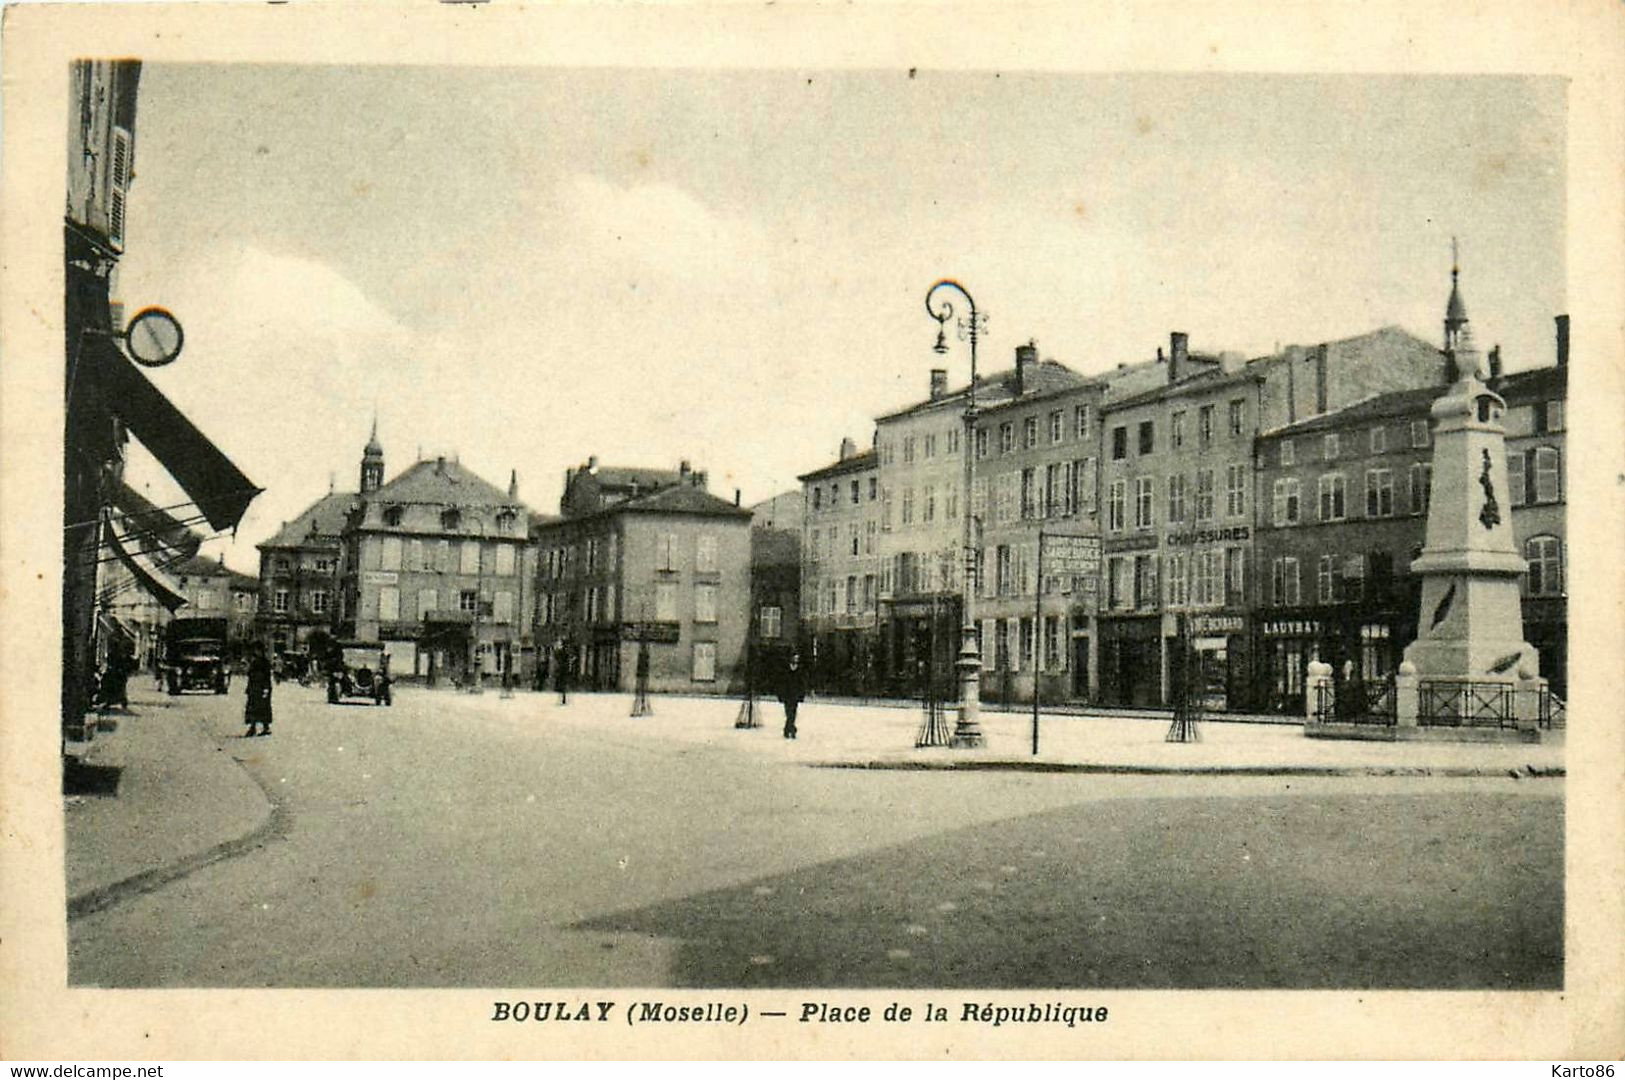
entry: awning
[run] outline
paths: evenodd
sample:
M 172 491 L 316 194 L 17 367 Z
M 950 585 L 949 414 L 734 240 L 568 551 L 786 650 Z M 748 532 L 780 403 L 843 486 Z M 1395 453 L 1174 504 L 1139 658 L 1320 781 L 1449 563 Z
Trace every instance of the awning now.
M 123 533 L 126 537 L 137 540 L 137 547 L 147 546 L 143 541 L 151 540 L 162 544 L 177 554 L 189 558 L 195 556 L 204 538 L 170 514 L 121 481 L 112 494 L 112 505 L 123 516 Z
M 82 377 L 94 378 L 109 409 L 132 431 L 178 483 L 213 529 L 224 530 L 236 527 L 253 498 L 261 491 L 127 359 L 111 339 L 87 337 L 84 346 Z
M 115 615 L 110 613 L 102 612 L 100 618 L 105 629 L 111 634 L 117 634 L 132 642 L 137 641 L 137 635 L 128 625 Z
M 149 556 L 140 550 L 130 551 L 115 531 L 109 528 L 104 530 L 105 539 L 128 570 L 156 600 L 172 613 L 188 602 L 177 582 L 150 560 Z

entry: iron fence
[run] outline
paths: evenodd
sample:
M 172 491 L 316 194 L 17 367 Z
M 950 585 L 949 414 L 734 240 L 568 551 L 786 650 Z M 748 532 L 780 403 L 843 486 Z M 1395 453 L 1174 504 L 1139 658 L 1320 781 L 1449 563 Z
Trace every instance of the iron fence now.
M 1332 683 L 1322 681 L 1314 685 L 1314 717 L 1317 723 L 1329 723 L 1335 719 L 1336 696 Z
M 1421 683 L 1419 689 L 1418 723 L 1423 726 L 1516 728 L 1515 689 L 1508 683 L 1462 681 L 1430 681 Z
M 1544 688 L 1539 692 L 1538 725 L 1544 729 L 1561 729 L 1566 727 L 1566 703 L 1548 688 Z
M 1374 681 L 1352 680 L 1343 683 L 1338 694 L 1337 718 L 1340 722 L 1381 726 L 1395 726 L 1397 717 L 1396 701 L 1398 696 L 1393 678 Z

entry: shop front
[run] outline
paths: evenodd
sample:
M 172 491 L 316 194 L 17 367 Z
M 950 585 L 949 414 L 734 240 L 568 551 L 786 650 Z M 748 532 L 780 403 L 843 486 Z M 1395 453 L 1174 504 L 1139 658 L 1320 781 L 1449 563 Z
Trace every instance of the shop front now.
M 1182 648 L 1177 635 L 1167 642 L 1170 674 L 1169 682 L 1176 696 L 1184 685 L 1187 665 L 1196 681 L 1198 700 L 1205 712 L 1243 711 L 1253 707 L 1251 651 L 1247 616 L 1238 612 L 1207 612 L 1188 615 L 1189 624 L 1184 631 L 1188 636 L 1189 649 Z
M 1406 647 L 1415 637 L 1415 619 L 1393 609 L 1370 609 L 1333 605 L 1279 612 L 1258 621 L 1253 643 L 1257 651 L 1252 708 L 1291 715 L 1304 712 L 1304 680 L 1309 662 L 1319 660 L 1331 666 L 1334 682 L 1358 681 L 1367 684 L 1391 678 Z
M 1132 616 L 1103 616 L 1099 618 L 1100 697 L 1103 704 L 1128 707 L 1160 707 L 1163 703 L 1162 618 L 1158 615 Z

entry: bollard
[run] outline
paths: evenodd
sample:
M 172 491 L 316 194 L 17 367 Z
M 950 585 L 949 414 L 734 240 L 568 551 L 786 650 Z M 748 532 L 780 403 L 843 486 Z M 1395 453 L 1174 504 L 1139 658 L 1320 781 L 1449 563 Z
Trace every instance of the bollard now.
M 1398 727 L 1418 727 L 1419 700 L 1418 695 L 1419 678 L 1414 664 L 1408 660 L 1404 660 L 1395 673 L 1395 722 Z

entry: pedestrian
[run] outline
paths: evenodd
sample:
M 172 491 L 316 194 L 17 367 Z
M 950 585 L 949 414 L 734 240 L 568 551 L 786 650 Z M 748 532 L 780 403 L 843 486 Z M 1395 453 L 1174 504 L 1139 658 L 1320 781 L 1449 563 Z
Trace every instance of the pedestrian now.
M 561 644 L 556 669 L 555 681 L 559 696 L 559 705 L 568 705 L 568 695 L 573 674 L 574 660 L 574 652 L 573 647 L 567 644 Z
M 784 709 L 785 717 L 783 732 L 784 738 L 793 740 L 797 738 L 797 710 L 805 695 L 805 675 L 800 666 L 799 653 L 793 653 L 790 658 L 788 666 L 780 681 L 779 697 Z
M 253 737 L 257 735 L 270 736 L 272 720 L 272 672 L 270 660 L 262 647 L 255 652 L 249 663 L 246 688 L 245 719 L 248 727 L 245 737 Z
M 535 676 L 535 690 L 539 692 L 546 691 L 550 665 L 549 660 L 551 655 L 547 649 L 538 649 Z

